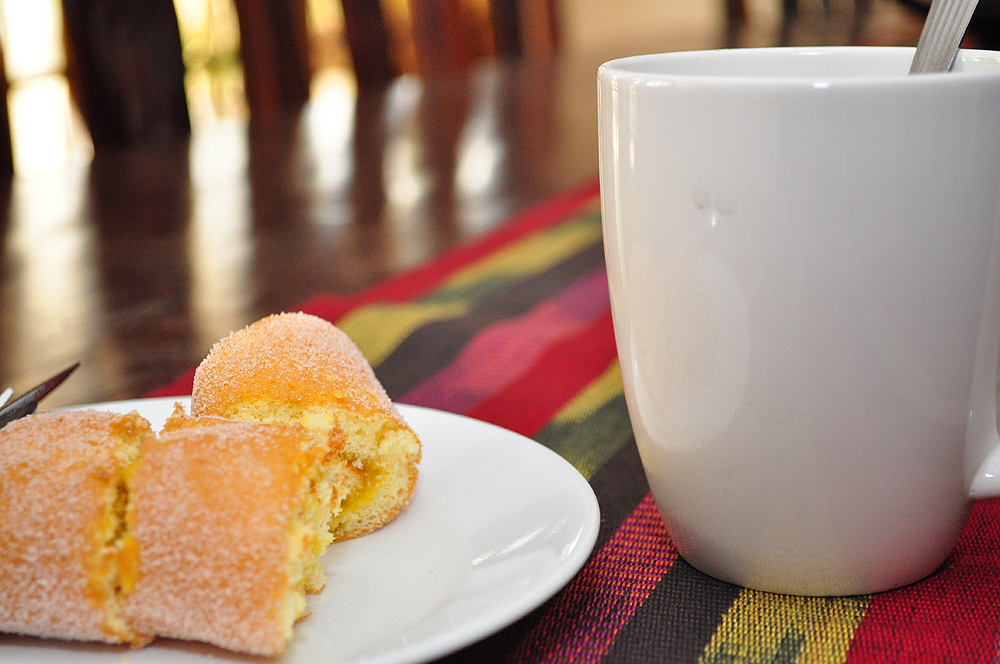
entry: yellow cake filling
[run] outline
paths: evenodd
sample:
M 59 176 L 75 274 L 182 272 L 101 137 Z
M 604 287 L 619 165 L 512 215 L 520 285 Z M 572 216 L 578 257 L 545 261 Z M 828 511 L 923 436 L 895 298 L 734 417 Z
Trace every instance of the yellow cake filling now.
M 94 560 L 88 580 L 88 599 L 94 605 L 104 610 L 105 620 L 102 628 L 107 634 L 123 641 L 140 644 L 148 639 L 134 633 L 124 618 L 121 601 L 122 595 L 134 586 L 138 559 L 135 544 L 127 532 L 126 515 L 128 504 L 128 494 L 126 478 L 131 467 L 136 461 L 142 436 L 150 432 L 143 419 L 136 420 L 137 416 L 126 416 L 111 427 L 110 433 L 118 438 L 121 444 L 116 447 L 113 453 L 114 458 L 125 467 L 114 482 L 109 482 L 103 487 L 101 503 L 106 506 L 94 532 L 95 548 Z
M 390 421 L 378 421 L 361 417 L 350 411 L 339 412 L 338 417 L 345 439 L 341 456 L 349 470 L 347 495 L 342 511 L 330 524 L 336 540 L 366 533 L 377 527 L 393 516 L 403 506 L 411 490 L 416 470 L 413 464 L 420 457 L 420 447 L 415 435 L 407 429 L 402 429 Z
M 415 471 L 413 463 L 420 455 L 420 445 L 414 434 L 387 421 L 382 422 L 362 417 L 348 410 L 317 406 L 297 407 L 264 401 L 246 401 L 228 406 L 225 417 L 233 420 L 302 425 L 309 433 L 314 444 L 331 456 L 325 460 L 322 481 L 330 484 L 332 496 L 326 511 L 332 540 L 348 539 L 366 533 L 382 524 L 397 511 L 410 491 Z M 315 545 L 323 552 L 330 541 Z M 321 491 L 314 492 L 322 502 Z

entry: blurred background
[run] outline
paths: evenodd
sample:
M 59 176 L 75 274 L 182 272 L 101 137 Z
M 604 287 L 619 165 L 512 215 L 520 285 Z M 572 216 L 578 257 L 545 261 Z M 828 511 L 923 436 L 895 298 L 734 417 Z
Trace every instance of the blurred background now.
M 596 68 L 607 59 L 640 53 L 735 46 L 859 44 L 915 45 L 927 6 L 914 0 L 380 0 L 1 0 L 0 35 L 7 91 L 0 129 L 10 127 L 9 140 L 0 140 L 0 272 L 0 384 L 21 391 L 79 360 L 83 367 L 47 402 L 48 406 L 136 397 L 195 365 L 218 338 L 264 315 L 294 307 L 315 294 L 344 295 L 419 264 L 449 247 L 470 240 L 532 204 L 597 179 Z M 991 47 L 996 32 L 987 15 L 975 25 L 969 43 Z
M 922 23 L 921 7 L 884 0 L 856 4 L 847 0 L 796 4 L 796 15 L 789 17 L 779 0 L 748 0 L 743 7 L 745 14 L 736 28 L 724 2 L 713 0 L 631 0 L 611 3 L 600 0 L 551 0 L 552 6 L 544 11 L 521 11 L 522 21 L 527 23 L 521 56 L 532 58 L 558 58 L 565 68 L 578 71 L 580 77 L 566 80 L 573 85 L 586 85 L 602 61 L 631 54 L 728 46 L 757 46 L 778 44 L 898 43 L 903 46 L 915 41 Z M 4 0 L 0 6 L 0 34 L 9 89 L 8 99 L 16 173 L 23 177 L 89 161 L 93 151 L 88 131 L 78 112 L 68 84 L 62 1 L 58 0 Z M 185 68 L 184 81 L 191 121 L 197 128 L 230 118 L 247 119 L 247 105 L 240 49 L 240 27 L 234 0 L 173 0 Z M 304 0 L 312 98 L 315 104 L 351 104 L 356 87 L 343 7 L 338 0 Z M 409 1 L 381 0 L 394 76 L 411 77 L 420 73 Z M 446 4 L 461 12 L 472 64 L 496 55 L 488 0 L 462 0 Z M 546 0 L 524 1 L 524 7 L 545 5 Z M 579 120 L 595 115 L 589 107 Z M 103 3 L 113 12 L 115 3 Z

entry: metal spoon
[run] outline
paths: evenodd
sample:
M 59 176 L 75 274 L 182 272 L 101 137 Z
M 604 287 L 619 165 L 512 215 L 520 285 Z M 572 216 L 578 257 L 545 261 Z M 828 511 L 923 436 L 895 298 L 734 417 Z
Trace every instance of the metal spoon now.
M 945 72 L 951 71 L 953 66 L 962 40 L 977 4 L 979 0 L 933 0 L 917 46 L 914 58 L 911 65 L 910 74 Z

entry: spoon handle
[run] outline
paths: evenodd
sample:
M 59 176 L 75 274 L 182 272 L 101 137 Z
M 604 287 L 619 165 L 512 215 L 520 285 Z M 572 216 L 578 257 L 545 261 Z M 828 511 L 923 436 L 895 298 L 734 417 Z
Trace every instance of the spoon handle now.
M 952 69 L 960 45 L 977 4 L 978 0 L 933 0 L 917 46 L 915 55 L 911 65 L 910 74 L 923 73 L 946 72 Z

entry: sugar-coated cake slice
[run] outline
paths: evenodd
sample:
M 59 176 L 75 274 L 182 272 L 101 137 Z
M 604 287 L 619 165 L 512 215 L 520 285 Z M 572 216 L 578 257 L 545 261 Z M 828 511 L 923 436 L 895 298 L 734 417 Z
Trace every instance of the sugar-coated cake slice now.
M 196 416 L 217 416 L 236 420 L 301 424 L 310 431 L 315 445 L 328 454 L 328 467 L 337 489 L 332 504 L 331 530 L 336 541 L 368 533 L 393 519 L 407 504 L 415 486 L 421 452 L 420 441 L 399 414 L 359 349 L 343 331 L 321 318 L 301 313 L 282 313 L 264 318 L 218 342 L 196 370 L 192 396 L 192 414 Z
M 309 488 L 303 507 L 303 519 L 313 534 L 303 560 L 304 587 L 307 593 L 318 593 L 325 587 L 326 579 L 322 565 L 319 559 L 333 539 L 328 525 L 332 517 L 330 506 L 332 491 L 332 485 L 329 477 L 323 473 L 324 465 L 317 452 L 313 447 L 311 438 L 306 430 L 298 425 L 291 425 L 299 430 L 299 435 L 286 435 L 280 439 L 308 452 L 311 457 L 316 459 L 316 463 L 310 464 L 308 471 L 309 479 Z M 200 417 L 187 417 L 181 404 L 175 404 L 174 411 L 164 424 L 163 432 L 217 425 L 232 422 L 226 419 L 206 416 Z M 280 427 L 289 425 L 274 425 Z
M 137 559 L 134 543 L 123 528 L 123 513 L 127 499 L 125 476 L 142 440 L 151 434 L 149 423 L 135 412 L 125 415 L 87 410 L 71 412 L 36 414 L 13 421 L 0 431 L 0 631 L 64 639 L 139 644 L 148 639 L 125 624 L 120 603 L 120 592 L 133 582 Z
M 132 468 L 128 481 L 129 501 L 125 524 L 138 549 L 138 566 L 134 585 L 123 597 L 123 613 L 133 629 L 161 636 L 201 641 L 239 652 L 271 656 L 282 652 L 306 606 L 303 583 L 304 565 L 310 555 L 313 532 L 309 524 L 309 487 L 318 462 L 315 450 L 306 444 L 307 435 L 301 428 L 250 423 L 202 421 L 199 426 L 177 426 L 144 443 L 141 457 Z

